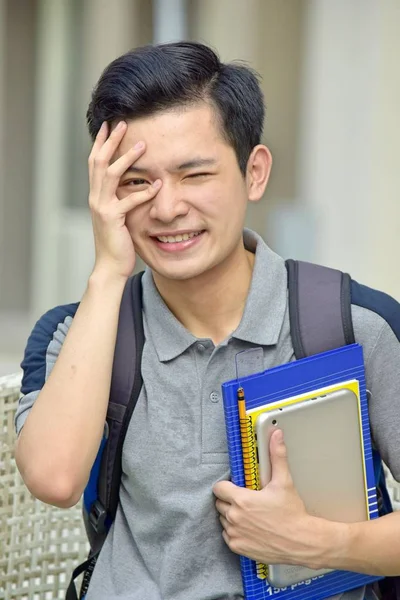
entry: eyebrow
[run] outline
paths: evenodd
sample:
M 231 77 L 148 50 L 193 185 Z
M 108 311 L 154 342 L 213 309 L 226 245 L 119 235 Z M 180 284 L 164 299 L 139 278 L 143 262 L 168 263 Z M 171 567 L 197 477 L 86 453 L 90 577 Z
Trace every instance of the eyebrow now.
M 175 166 L 170 170 L 173 172 L 178 172 L 194 168 L 209 166 L 214 166 L 218 163 L 215 159 L 211 158 L 195 158 L 193 159 Z M 131 165 L 126 172 L 137 173 L 143 173 L 151 171 L 151 169 L 142 168 L 135 165 Z

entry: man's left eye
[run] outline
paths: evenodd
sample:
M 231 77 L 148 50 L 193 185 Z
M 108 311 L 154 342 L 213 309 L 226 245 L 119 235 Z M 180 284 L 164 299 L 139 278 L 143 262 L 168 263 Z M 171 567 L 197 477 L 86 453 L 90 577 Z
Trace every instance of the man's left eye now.
M 209 176 L 212 174 L 210 173 L 196 173 L 188 175 L 189 178 L 196 178 Z

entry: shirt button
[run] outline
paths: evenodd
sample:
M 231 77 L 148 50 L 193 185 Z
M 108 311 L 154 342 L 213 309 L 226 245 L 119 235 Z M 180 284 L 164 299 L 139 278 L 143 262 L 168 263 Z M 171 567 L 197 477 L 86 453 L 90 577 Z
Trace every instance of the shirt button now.
M 206 349 L 205 345 L 201 343 L 198 343 L 197 346 L 198 350 L 202 352 Z
M 209 398 L 210 397 L 211 402 L 215 403 L 219 402 L 220 398 L 220 396 L 218 392 L 216 391 L 214 391 L 210 394 Z

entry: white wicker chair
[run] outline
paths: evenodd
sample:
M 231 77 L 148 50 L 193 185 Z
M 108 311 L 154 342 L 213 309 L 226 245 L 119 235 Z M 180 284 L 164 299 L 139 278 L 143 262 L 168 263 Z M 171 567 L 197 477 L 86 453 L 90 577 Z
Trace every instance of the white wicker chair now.
M 82 521 L 80 504 L 70 509 L 64 510 L 44 504 L 33 498 L 25 486 L 17 470 L 13 454 L 15 439 L 14 417 L 19 395 L 20 374 L 0 378 L 0 578 L 0 600 L 52 600 L 65 598 L 65 592 L 72 570 L 87 557 L 88 545 Z

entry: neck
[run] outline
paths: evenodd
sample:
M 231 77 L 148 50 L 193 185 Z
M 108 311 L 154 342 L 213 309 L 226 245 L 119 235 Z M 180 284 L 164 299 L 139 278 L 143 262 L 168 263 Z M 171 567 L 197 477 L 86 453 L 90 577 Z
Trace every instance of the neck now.
M 224 262 L 203 274 L 188 280 L 168 280 L 153 272 L 154 280 L 158 290 L 164 301 L 175 316 L 195 337 L 212 339 L 215 345 L 227 338 L 238 326 L 242 317 L 251 282 L 255 255 L 244 248 L 242 239 L 240 244 L 237 248 Z

